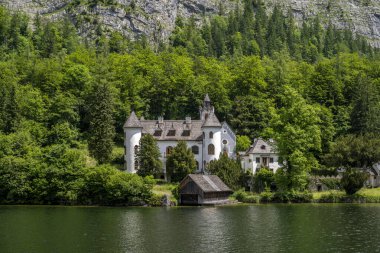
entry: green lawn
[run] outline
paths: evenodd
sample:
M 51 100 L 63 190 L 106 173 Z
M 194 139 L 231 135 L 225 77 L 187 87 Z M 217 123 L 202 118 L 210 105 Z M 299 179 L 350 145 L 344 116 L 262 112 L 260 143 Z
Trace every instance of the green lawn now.
M 172 190 L 176 188 L 177 186 L 177 184 L 170 183 L 167 183 L 163 184 L 158 184 L 154 185 L 153 189 L 153 193 L 160 196 L 167 195 L 171 201 L 176 201 L 175 197 L 173 195 Z

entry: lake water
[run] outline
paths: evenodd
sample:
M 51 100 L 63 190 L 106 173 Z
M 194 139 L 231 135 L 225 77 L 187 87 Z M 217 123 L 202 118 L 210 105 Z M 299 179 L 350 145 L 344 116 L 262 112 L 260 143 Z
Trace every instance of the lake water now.
M 208 252 L 319 252 L 380 252 L 380 204 L 355 205 L 347 204 L 303 204 L 279 205 L 260 205 L 208 207 L 154 208 L 126 208 L 78 207 L 20 206 L 0 206 L 0 253 L 15 252 L 113 252 Z

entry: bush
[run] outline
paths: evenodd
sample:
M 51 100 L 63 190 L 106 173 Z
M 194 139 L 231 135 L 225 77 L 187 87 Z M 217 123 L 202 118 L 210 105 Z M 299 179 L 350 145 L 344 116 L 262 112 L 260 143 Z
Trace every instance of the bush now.
M 270 188 L 274 182 L 274 173 L 266 168 L 262 168 L 264 169 L 260 169 L 254 176 L 254 190 L 259 193 L 263 191 L 267 188 Z
M 341 180 L 337 178 L 323 178 L 319 180 L 321 181 L 320 182 L 325 185 L 328 189 L 333 190 L 341 189 Z
M 274 199 L 274 193 L 273 193 L 269 191 L 265 191 L 261 193 L 260 196 L 260 201 L 264 203 L 268 203 L 273 201 L 272 200 Z
M 358 170 L 352 169 L 347 169 L 343 174 L 343 176 L 341 180 L 341 183 L 342 187 L 348 195 L 352 195 L 361 189 L 368 178 L 368 174 L 364 172 Z
M 318 202 L 323 203 L 335 203 L 342 202 L 345 196 L 343 192 L 335 191 L 330 191 L 330 192 L 322 194 L 320 198 L 319 197 Z
M 240 202 L 245 203 L 259 203 L 260 201 L 260 197 L 258 195 L 254 195 L 250 193 L 248 193 L 241 189 L 235 192 L 230 196 L 233 198 L 234 198 Z
M 164 196 L 155 194 L 154 193 L 148 201 L 148 204 L 151 206 L 162 206 L 163 204 L 163 200 Z
M 286 191 L 288 192 L 277 192 L 274 194 L 272 202 L 287 203 L 291 202 L 292 203 L 307 203 L 311 202 L 312 198 L 312 194 L 308 192 L 290 191 Z

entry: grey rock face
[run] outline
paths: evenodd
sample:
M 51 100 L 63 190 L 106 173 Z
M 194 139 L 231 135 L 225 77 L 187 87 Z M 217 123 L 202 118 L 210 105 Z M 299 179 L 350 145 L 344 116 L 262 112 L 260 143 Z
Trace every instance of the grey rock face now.
M 32 17 L 38 13 L 43 16 L 55 20 L 67 16 L 74 21 L 82 35 L 91 37 L 97 25 L 101 24 L 109 31 L 116 30 L 133 39 L 145 34 L 153 42 L 166 41 L 173 30 L 177 16 L 188 18 L 194 16 L 198 23 L 202 22 L 204 17 L 218 12 L 221 2 L 227 12 L 235 7 L 235 1 L 211 0 L 114 0 L 114 4 L 90 6 L 86 0 L 81 0 L 79 6 L 75 0 L 0 0 L 0 4 L 6 6 L 11 9 L 24 11 Z M 285 10 L 292 10 L 299 23 L 305 18 L 309 18 L 319 15 L 326 24 L 330 20 L 339 28 L 348 28 L 355 32 L 368 37 L 373 45 L 380 47 L 380 0 L 265 0 L 269 12 L 275 4 L 279 4 Z

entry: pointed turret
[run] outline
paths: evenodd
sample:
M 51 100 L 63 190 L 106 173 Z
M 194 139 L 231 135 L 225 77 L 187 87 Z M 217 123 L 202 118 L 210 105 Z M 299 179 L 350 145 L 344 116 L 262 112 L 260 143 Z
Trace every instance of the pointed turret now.
M 206 94 L 203 103 L 203 107 L 200 107 L 200 119 L 203 121 L 205 121 L 211 113 L 214 113 L 214 107 L 211 105 L 211 101 L 208 95 L 209 94 Z
M 127 120 L 124 125 L 124 128 L 142 128 L 142 125 L 140 121 L 137 117 L 134 111 L 132 111 L 132 112 Z
M 209 114 L 202 126 L 202 128 L 207 127 L 220 127 L 222 126 L 216 115 L 214 113 L 210 113 L 212 114 Z

